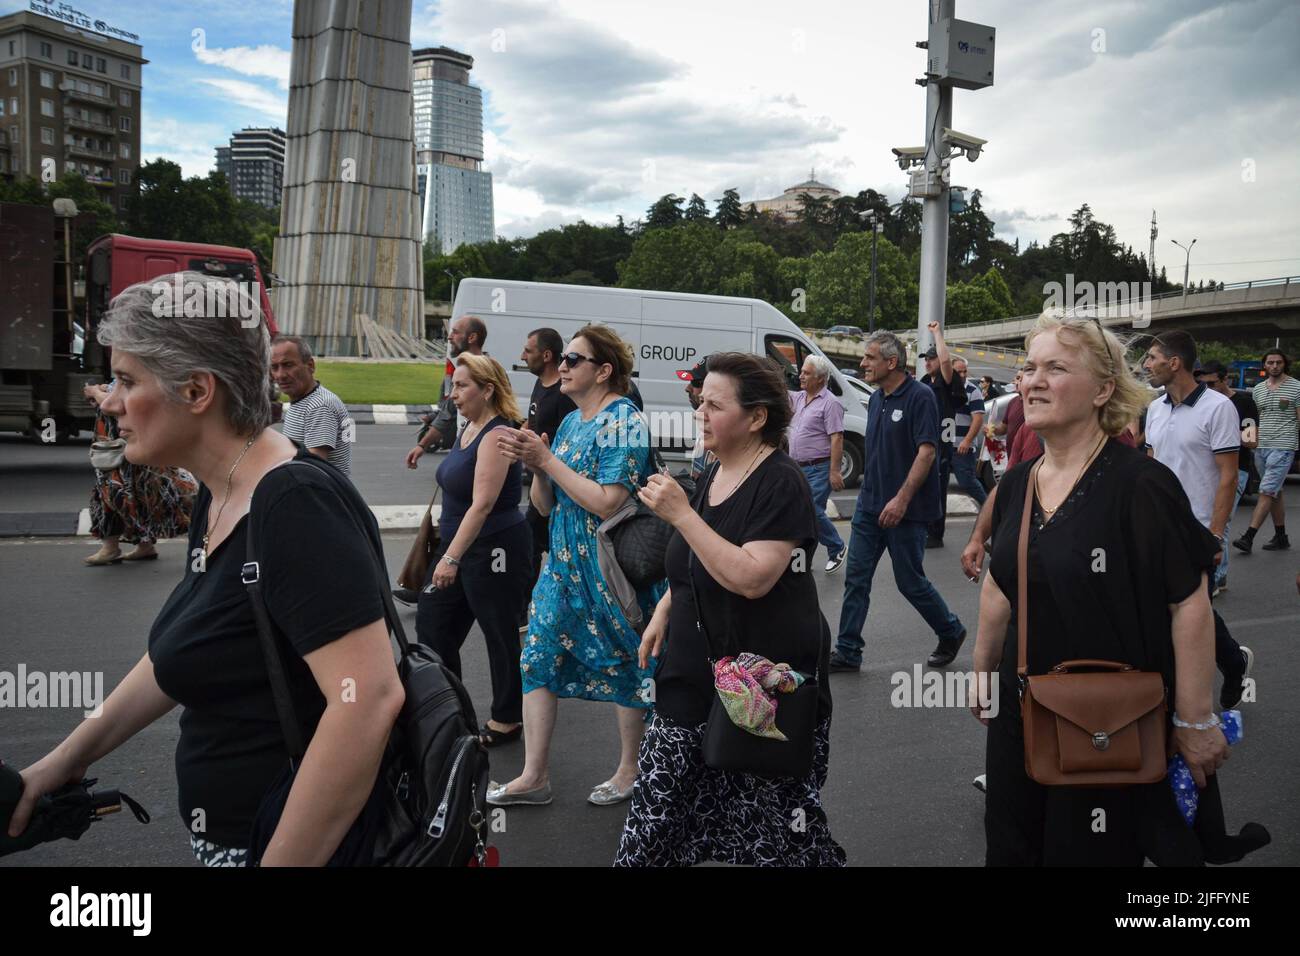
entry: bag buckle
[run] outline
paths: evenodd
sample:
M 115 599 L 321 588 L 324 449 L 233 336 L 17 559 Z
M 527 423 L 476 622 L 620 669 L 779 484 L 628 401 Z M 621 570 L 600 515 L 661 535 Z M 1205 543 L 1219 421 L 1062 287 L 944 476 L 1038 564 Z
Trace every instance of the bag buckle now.
M 1107 750 L 1110 742 L 1108 733 L 1099 731 L 1092 734 L 1092 744 L 1096 750 L 1101 751 Z
M 260 564 L 256 561 L 245 563 L 241 569 L 241 580 L 244 585 L 251 585 L 260 582 Z

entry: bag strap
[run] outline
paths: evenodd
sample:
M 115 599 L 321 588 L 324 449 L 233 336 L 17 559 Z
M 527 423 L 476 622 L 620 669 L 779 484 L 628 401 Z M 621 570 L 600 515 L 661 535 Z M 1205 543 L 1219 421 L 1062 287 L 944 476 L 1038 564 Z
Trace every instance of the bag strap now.
M 688 578 L 691 588 L 692 598 L 695 606 L 697 630 L 704 639 L 709 655 L 710 664 L 715 663 L 719 656 L 714 646 L 710 635 L 704 624 L 702 606 L 700 602 L 694 576 L 695 555 L 693 549 L 688 546 Z M 702 507 L 707 504 L 707 498 L 708 492 L 719 465 L 716 461 L 706 474 L 700 495 L 701 508 L 692 508 L 703 518 Z
M 1028 542 L 1036 477 L 1043 458 L 1039 458 L 1031 468 L 1027 479 L 1017 549 L 1017 675 L 1022 681 L 1027 675 L 1027 587 Z
M 257 532 L 260 526 L 257 508 L 250 507 L 246 544 L 246 562 L 241 570 L 241 577 L 252 607 L 267 668 L 277 714 L 285 740 L 294 764 L 305 754 L 301 725 L 294 707 L 274 629 L 260 584 L 260 566 L 256 554 Z M 367 507 L 365 515 L 371 519 L 369 523 L 362 521 L 357 509 L 366 507 L 354 486 L 325 461 L 308 457 L 293 460 L 279 467 L 307 467 L 325 475 L 343 500 L 349 515 L 369 542 L 376 560 L 373 565 L 383 605 L 386 625 L 391 636 L 395 637 L 403 658 L 412 651 L 387 585 L 386 568 L 377 526 Z

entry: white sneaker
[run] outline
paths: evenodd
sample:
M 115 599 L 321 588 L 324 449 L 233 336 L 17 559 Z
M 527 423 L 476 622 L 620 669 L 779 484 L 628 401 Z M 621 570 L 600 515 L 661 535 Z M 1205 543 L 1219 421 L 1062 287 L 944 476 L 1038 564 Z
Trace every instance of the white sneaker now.
M 847 554 L 847 546 L 845 546 L 835 555 L 829 558 L 825 566 L 825 572 L 831 573 L 837 570 L 844 564 Z

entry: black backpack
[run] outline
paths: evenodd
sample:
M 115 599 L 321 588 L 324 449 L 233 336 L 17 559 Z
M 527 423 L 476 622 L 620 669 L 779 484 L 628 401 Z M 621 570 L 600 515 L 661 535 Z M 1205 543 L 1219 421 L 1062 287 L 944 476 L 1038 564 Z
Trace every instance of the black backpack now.
M 487 751 L 480 740 L 473 705 L 462 684 L 427 645 L 408 642 L 387 586 L 387 575 L 378 524 L 352 483 L 325 461 L 309 454 L 283 467 L 310 467 L 327 477 L 370 542 L 375 555 L 376 585 L 383 598 L 386 622 L 400 649 L 398 671 L 406 700 L 391 733 L 375 787 L 364 809 L 331 860 L 330 865 L 385 866 L 460 866 L 485 863 L 487 838 L 486 799 L 489 772 Z M 291 756 L 290 765 L 262 803 L 251 840 L 250 861 L 256 864 L 273 834 L 305 748 L 272 623 L 260 589 L 260 569 L 255 552 L 258 524 L 256 511 L 250 509 L 246 563 L 242 574 L 257 622 L 280 724 Z

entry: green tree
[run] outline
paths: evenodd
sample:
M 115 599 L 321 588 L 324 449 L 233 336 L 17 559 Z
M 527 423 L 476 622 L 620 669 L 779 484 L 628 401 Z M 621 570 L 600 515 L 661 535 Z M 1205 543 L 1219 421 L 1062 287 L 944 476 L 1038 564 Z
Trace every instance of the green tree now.
M 714 218 L 715 223 L 721 228 L 726 229 L 741 225 L 745 218 L 738 192 L 734 187 L 724 190 L 723 197 L 714 201 L 717 203 Z
M 982 275 L 973 280 L 971 284 L 980 286 L 986 289 L 992 297 L 995 304 L 1004 317 L 1009 317 L 1015 314 L 1014 303 L 1010 290 L 998 269 L 990 266 L 988 270 Z
M 692 193 L 686 208 L 684 216 L 685 220 L 689 222 L 705 221 L 711 219 L 705 200 L 696 193 Z
M 779 270 L 781 259 L 771 247 L 761 243 L 747 240 L 733 233 L 728 235 L 717 248 L 718 288 L 719 294 L 763 299 L 770 302 L 776 302 L 784 296 Z
M 618 265 L 619 287 L 715 294 L 718 286 L 717 250 L 721 240 L 719 230 L 695 221 L 673 229 L 649 229 L 637 240 L 628 258 Z
M 976 283 L 966 283 L 958 282 L 947 287 L 945 311 L 945 323 L 953 326 L 994 321 L 1005 316 L 1001 312 L 993 295 L 986 286 Z
M 683 198 L 671 193 L 663 196 L 650 206 L 646 213 L 646 229 L 651 229 L 675 226 L 682 221 L 683 215 L 682 208 Z

